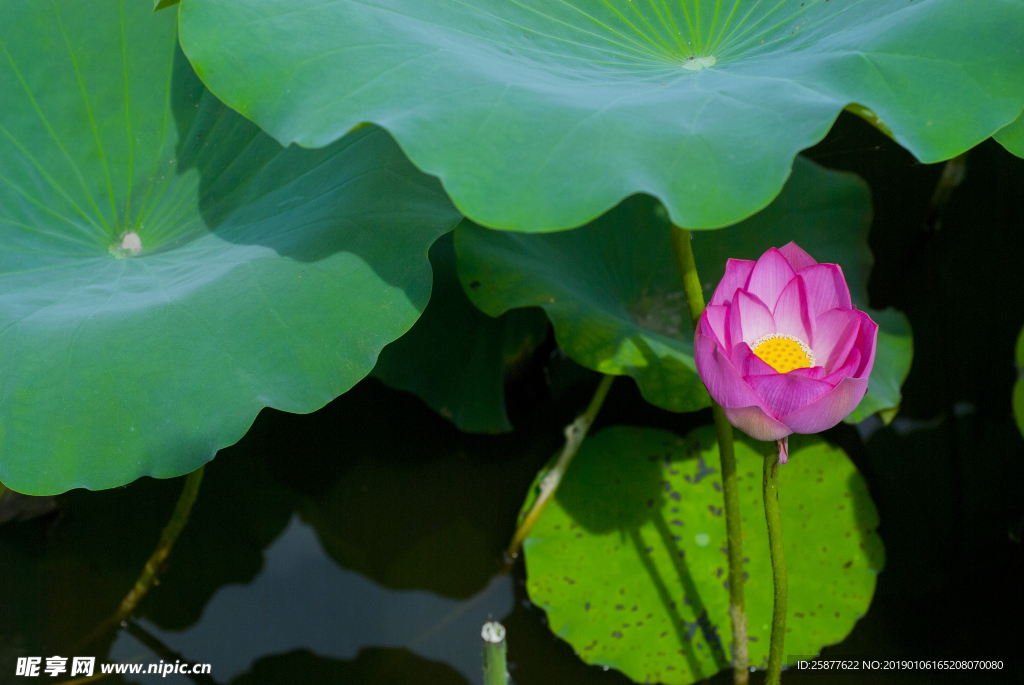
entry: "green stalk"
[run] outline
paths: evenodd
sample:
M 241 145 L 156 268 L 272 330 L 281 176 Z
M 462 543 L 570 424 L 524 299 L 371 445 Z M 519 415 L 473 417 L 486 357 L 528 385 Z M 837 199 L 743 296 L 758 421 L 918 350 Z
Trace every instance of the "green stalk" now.
M 510 565 L 518 555 L 522 544 L 536 523 L 551 497 L 557 489 L 565 473 L 597 415 L 614 381 L 614 375 L 604 375 L 585 412 L 576 418 L 573 423 L 566 426 L 564 433 L 566 441 L 561 454 L 553 467 L 543 478 L 540 485 L 540 492 L 535 502 L 514 535 L 507 549 L 506 554 Z
M 772 451 L 765 457 L 763 475 L 763 495 L 769 540 L 774 586 L 774 602 L 766 685 L 778 685 L 780 681 L 783 653 L 788 596 L 788 583 L 784 552 L 778 496 L 779 451 L 789 448 L 785 438 L 778 442 L 778 451 Z
M 749 678 L 749 664 L 747 640 L 747 617 L 745 612 L 741 518 L 740 512 L 732 427 L 720 406 L 712 399 L 712 411 L 718 437 L 726 524 L 729 571 L 730 611 L 733 638 L 734 685 L 747 685 Z M 705 303 L 692 249 L 690 231 L 675 226 L 672 231 L 673 246 L 687 301 L 689 305 L 691 320 L 695 329 L 705 307 Z
M 129 616 L 156 581 L 160 568 L 187 522 L 193 505 L 197 497 L 206 467 L 202 466 L 187 475 L 183 489 L 171 518 L 163 531 L 157 547 L 145 565 L 142 573 L 133 587 L 122 601 L 112 619 L 117 625 Z
M 93 630 L 78 646 L 85 646 L 102 636 L 105 632 L 120 625 L 134 610 L 138 604 L 156 582 L 163 563 L 169 554 L 176 540 L 187 523 L 193 505 L 197 497 L 204 473 L 205 465 L 186 475 L 185 483 L 170 520 L 165 527 L 156 548 L 146 563 L 140 576 L 122 601 L 116 612 Z
M 483 649 L 482 648 L 484 685 L 507 685 L 508 681 L 507 660 L 506 630 L 503 625 L 496 621 L 492 621 L 484 624 L 482 631 Z

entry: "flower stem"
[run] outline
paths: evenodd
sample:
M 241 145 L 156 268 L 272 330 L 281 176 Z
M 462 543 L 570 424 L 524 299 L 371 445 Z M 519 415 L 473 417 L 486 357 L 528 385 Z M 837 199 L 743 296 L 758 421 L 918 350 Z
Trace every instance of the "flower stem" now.
M 778 685 L 780 681 L 783 653 L 788 596 L 788 583 L 784 552 L 778 496 L 778 474 L 780 466 L 779 455 L 784 448 L 783 440 L 778 441 L 778 451 L 772 451 L 765 457 L 763 476 L 763 496 L 768 533 L 774 584 L 774 602 L 766 685 Z
M 712 411 L 718 437 L 726 524 L 729 570 L 730 616 L 732 625 L 734 678 L 735 685 L 746 685 L 749 680 L 749 665 L 747 641 L 747 617 L 745 612 L 741 518 L 740 512 L 732 427 L 719 404 L 712 400 Z M 692 248 L 690 231 L 675 226 L 672 231 L 673 246 L 692 320 L 695 329 L 705 306 Z
M 506 551 L 509 567 L 518 555 L 522 544 L 536 523 L 551 497 L 557 489 L 566 471 L 597 415 L 614 381 L 614 375 L 604 375 L 585 412 L 579 416 L 564 429 L 566 441 L 561 454 L 553 467 L 543 478 L 540 485 L 540 492 L 535 502 L 514 535 Z
M 138 604 L 156 582 L 162 565 L 187 522 L 194 503 L 197 497 L 204 473 L 205 465 L 186 475 L 184 486 L 171 517 L 162 532 L 158 545 L 146 563 L 141 574 L 131 589 L 122 601 L 116 612 L 95 628 L 78 646 L 84 646 L 99 638 L 107 631 L 120 625 L 134 610 Z

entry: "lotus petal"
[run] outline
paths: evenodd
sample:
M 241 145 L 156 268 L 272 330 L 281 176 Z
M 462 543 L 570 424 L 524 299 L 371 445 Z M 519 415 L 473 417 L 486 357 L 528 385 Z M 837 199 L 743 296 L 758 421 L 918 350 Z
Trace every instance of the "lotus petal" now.
M 759 258 L 750 275 L 746 290 L 760 299 L 770 310 L 774 309 L 778 299 L 784 289 L 796 274 L 794 269 L 778 249 L 772 247 Z
M 813 402 L 798 409 L 781 420 L 795 433 L 816 433 L 835 426 L 853 410 L 866 394 L 868 378 L 845 378 L 830 391 Z
M 745 288 L 755 264 L 754 260 L 735 259 L 731 258 L 727 260 L 725 274 L 716 288 L 710 301 L 709 305 L 726 305 L 731 304 L 735 291 L 741 288 Z
M 766 441 L 775 441 L 787 436 L 794 432 L 789 426 L 770 416 L 759 406 L 750 406 L 746 407 L 723 407 L 724 413 L 732 424 L 754 439 Z
M 779 249 L 779 250 L 794 269 L 799 272 L 802 269 L 819 264 L 810 255 L 796 244 L 795 241 L 791 241 Z
M 771 415 L 780 419 L 800 408 L 810 404 L 832 390 L 834 386 L 822 380 L 817 380 L 800 375 L 788 373 L 779 373 L 771 375 L 760 375 L 743 377 L 762 401 Z
M 729 336 L 734 345 L 741 341 L 751 345 L 761 338 L 778 332 L 770 310 L 761 300 L 744 290 L 739 290 L 730 308 L 729 321 Z

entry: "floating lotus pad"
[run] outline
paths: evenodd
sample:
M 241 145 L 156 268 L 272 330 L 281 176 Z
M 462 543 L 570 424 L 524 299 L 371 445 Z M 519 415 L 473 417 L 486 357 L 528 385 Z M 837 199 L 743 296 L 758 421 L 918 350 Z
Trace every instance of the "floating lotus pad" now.
M 153 13 L 146 4 L 93 0 L 67 4 L 5 2 L 2 6 L 0 87 L 6 95 L 0 117 L 0 428 L 0 480 L 16 490 L 43 495 L 75 487 L 110 488 L 146 475 L 169 477 L 192 471 L 242 435 L 263 406 L 304 413 L 321 407 L 371 371 L 380 348 L 410 328 L 426 305 L 431 285 L 428 246 L 459 219 L 436 181 L 415 170 L 385 131 L 367 127 L 321 150 L 285 149 L 205 91 L 176 45 L 175 13 Z
M 796 153 L 820 140 L 849 103 L 926 163 L 950 158 L 977 144 L 1014 119 L 1024 106 L 1024 4 L 1019 0 L 896 2 L 888 0 L 721 0 L 717 2 L 642 0 L 363 0 L 185 0 L 180 9 L 182 45 L 204 82 L 219 96 L 283 143 L 325 146 L 362 122 L 375 122 L 390 130 L 417 166 L 440 177 L 457 206 L 478 223 L 501 229 L 543 231 L 582 225 L 638 191 L 661 198 L 676 223 L 693 229 L 730 225 L 767 205 L 783 186 Z
M 578 363 L 604 373 L 633 376 L 647 401 L 672 411 L 690 411 L 709 405 L 709 399 L 694 367 L 690 319 L 671 244 L 671 226 L 663 208 L 650 197 L 636 196 L 585 227 L 557 234 L 535 235 L 490 230 L 464 222 L 455 231 L 461 281 L 472 302 L 493 317 L 515 307 L 541 305 L 552 320 L 559 345 Z M 869 189 L 856 175 L 827 170 L 799 157 L 789 183 L 768 208 L 736 226 L 717 231 L 694 233 L 694 251 L 707 301 L 723 274 L 728 257 L 755 259 L 768 248 L 795 240 L 820 262 L 841 263 L 856 306 L 865 307 L 867 281 L 873 259 L 866 242 L 871 212 Z M 899 406 L 900 387 L 909 372 L 912 350 L 909 324 L 900 312 L 872 312 L 882 327 L 868 393 L 850 420 L 859 420 L 876 411 Z
M 729 667 L 728 563 L 717 446 L 713 427 L 701 428 L 683 439 L 668 431 L 613 426 L 586 439 L 559 489 L 524 544 L 529 596 L 546 611 L 552 632 L 569 642 L 585 662 L 618 669 L 637 682 L 676 685 L 697 682 Z M 843 639 L 870 605 L 878 573 L 884 565 L 884 548 L 877 534 L 878 516 L 862 478 L 846 454 L 819 440 L 794 438 L 789 464 L 783 467 L 779 477 L 783 535 L 790 582 L 785 655 L 812 655 Z M 736 456 L 743 527 L 750 665 L 766 667 L 773 601 L 772 573 L 762 499 L 763 454 L 756 449 L 774 446 L 736 441 Z

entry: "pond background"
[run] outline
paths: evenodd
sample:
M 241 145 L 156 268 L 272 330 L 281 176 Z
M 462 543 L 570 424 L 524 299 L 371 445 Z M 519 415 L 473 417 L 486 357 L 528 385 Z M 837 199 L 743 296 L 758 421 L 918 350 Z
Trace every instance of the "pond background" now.
M 264 409 L 246 436 L 209 464 L 197 503 L 158 584 L 139 606 L 135 623 L 85 653 L 107 660 L 157 661 L 172 649 L 190 660 L 212 663 L 217 683 L 479 683 L 479 628 L 490 614 L 508 628 L 510 672 L 518 685 L 629 683 L 622 674 L 584 665 L 546 628 L 544 614 L 526 598 L 522 562 L 502 576 L 502 552 L 512 534 L 516 515 L 535 473 L 561 445 L 563 427 L 583 408 L 598 379 L 560 354 L 550 337 L 531 362 L 511 377 L 506 397 L 515 432 L 502 436 L 463 435 L 415 397 L 368 379 L 315 414 L 300 416 Z M 824 435 L 847 452 L 866 478 L 879 511 L 887 558 L 870 610 L 845 641 L 824 651 L 831 658 L 1002 659 L 1006 671 L 941 676 L 925 670 L 882 674 L 786 672 L 785 683 L 1018 682 L 1024 665 L 1020 616 L 1024 603 L 1024 442 L 1012 418 L 1013 344 L 1024 320 L 1024 163 L 990 141 L 967 153 L 966 177 L 939 215 L 928 209 L 943 165 L 925 166 L 858 118 L 844 114 L 827 138 L 806 155 L 825 166 L 857 172 L 871 185 L 875 216 L 870 239 L 876 262 L 869 286 L 872 308 L 896 307 L 906 313 L 913 327 L 915 356 L 899 416 L 887 427 L 876 416 L 857 427 L 842 424 Z M 174 506 L 183 481 L 144 478 L 128 486 L 102 492 L 72 491 L 56 498 L 57 510 L 40 517 L 0 525 L 0 683 L 54 681 L 13 677 L 17 655 L 72 655 L 73 646 L 116 607 L 142 568 Z M 617 379 L 594 429 L 619 424 L 666 428 L 681 434 L 711 421 L 709 411 L 677 416 L 643 403 L 631 379 Z M 158 681 L 108 676 L 103 683 Z M 183 676 L 167 676 L 165 683 L 187 683 Z M 725 672 L 714 683 L 732 682 Z

